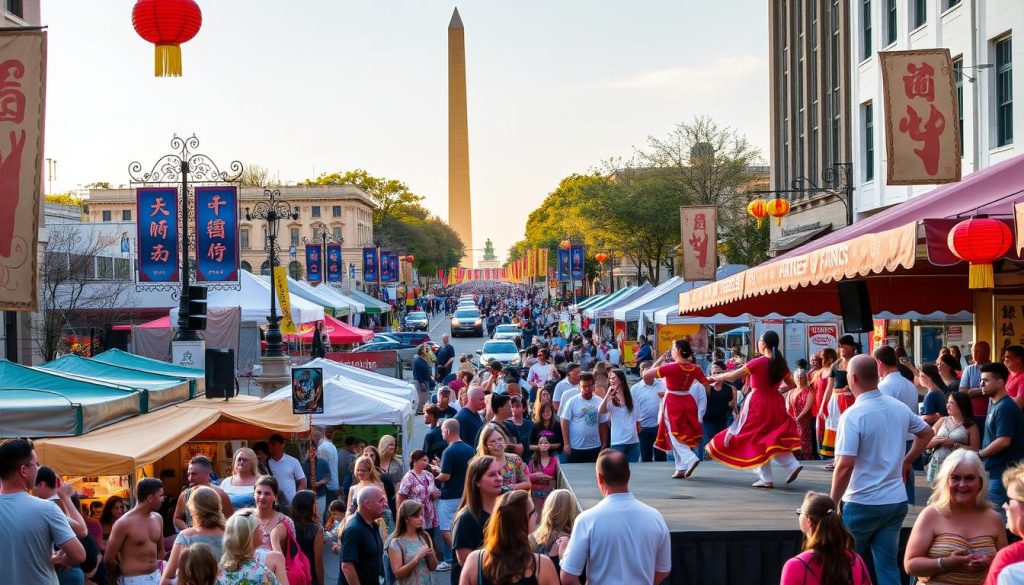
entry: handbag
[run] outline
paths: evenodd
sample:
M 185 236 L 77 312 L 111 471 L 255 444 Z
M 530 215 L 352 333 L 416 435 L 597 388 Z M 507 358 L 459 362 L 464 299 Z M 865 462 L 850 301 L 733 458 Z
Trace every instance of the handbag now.
M 291 526 L 288 522 L 283 522 L 286 528 L 288 534 L 288 538 L 286 542 L 285 555 L 286 574 L 290 585 L 311 585 L 312 581 L 311 566 L 310 561 L 302 551 L 298 544 L 294 533 Z

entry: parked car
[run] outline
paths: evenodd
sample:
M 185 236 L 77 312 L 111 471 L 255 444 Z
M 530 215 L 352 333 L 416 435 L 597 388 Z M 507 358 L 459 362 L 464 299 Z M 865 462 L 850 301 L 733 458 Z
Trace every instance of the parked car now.
M 480 311 L 475 309 L 457 309 L 451 320 L 451 333 L 454 338 L 464 333 L 468 333 L 478 337 L 483 337 L 485 328 L 484 324 Z
M 401 341 L 393 336 L 389 333 L 375 333 L 372 338 L 368 343 L 381 343 L 390 342 L 401 343 Z
M 416 346 L 395 341 L 387 342 L 367 343 L 354 349 L 353 352 L 361 353 L 362 352 L 387 351 L 397 351 L 400 360 L 404 367 L 410 367 L 418 351 L 418 345 Z
M 403 343 L 409 344 L 417 346 L 425 342 L 430 344 L 431 340 L 429 333 L 424 332 L 403 331 L 401 332 L 389 332 L 385 334 Z
M 408 313 L 405 319 L 405 326 L 408 331 L 428 331 L 429 321 L 425 312 L 421 311 L 417 311 Z
M 491 338 L 494 340 L 507 340 L 515 342 L 517 346 L 521 345 L 521 333 L 520 329 L 517 325 L 507 324 L 500 324 L 495 327 L 492 333 Z
M 481 350 L 477 350 L 478 358 L 478 365 L 483 368 L 493 360 L 498 360 L 504 366 L 510 365 L 518 367 L 521 363 L 521 358 L 518 347 L 514 342 L 507 340 L 494 340 L 486 342 Z

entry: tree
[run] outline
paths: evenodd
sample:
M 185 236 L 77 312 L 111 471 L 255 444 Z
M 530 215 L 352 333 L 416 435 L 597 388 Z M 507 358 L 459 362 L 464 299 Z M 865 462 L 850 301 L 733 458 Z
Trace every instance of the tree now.
M 245 163 L 243 167 L 242 173 L 239 179 L 241 186 L 246 187 L 266 187 L 276 185 L 276 181 L 272 181 L 270 171 L 267 167 L 254 163 Z
M 418 204 L 424 198 L 413 193 L 405 183 L 399 180 L 373 176 L 363 169 L 357 169 L 352 171 L 329 173 L 324 173 L 313 179 L 304 181 L 304 185 L 341 185 L 348 184 L 356 186 L 367 192 L 376 205 L 373 221 L 375 225 L 381 225 L 385 219 L 394 215 L 402 215 L 413 206 L 422 207 Z
M 92 327 L 102 330 L 121 317 L 121 310 L 124 306 L 121 297 L 131 284 L 131 262 L 117 263 L 114 258 L 106 257 L 102 254 L 109 244 L 96 232 L 84 232 L 78 224 L 55 224 L 48 227 L 49 239 L 43 252 L 39 269 L 40 301 L 40 317 L 34 324 L 34 338 L 38 352 L 48 361 L 53 359 L 62 348 L 67 334 L 83 327 Z M 103 260 L 110 258 L 109 265 Z M 97 257 L 103 258 L 98 264 Z
M 770 231 L 767 221 L 759 228 L 755 219 L 749 217 L 733 224 L 732 228 L 725 233 L 719 248 L 728 263 L 741 264 L 748 266 L 754 266 L 768 259 L 767 251 L 770 243 Z
M 111 182 L 101 181 L 96 181 L 98 182 L 93 182 L 86 185 L 85 186 L 86 189 L 111 189 L 112 187 Z

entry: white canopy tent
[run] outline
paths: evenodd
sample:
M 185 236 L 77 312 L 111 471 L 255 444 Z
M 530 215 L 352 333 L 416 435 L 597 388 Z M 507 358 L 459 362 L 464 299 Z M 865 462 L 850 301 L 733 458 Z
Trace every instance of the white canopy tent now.
M 630 303 L 639 298 L 646 295 L 654 288 L 649 282 L 646 282 L 634 290 L 611 302 L 603 304 L 599 307 L 592 309 L 592 317 L 598 319 L 609 319 L 613 318 L 615 309 Z
M 207 304 L 209 308 L 226 307 L 239 307 L 241 311 L 241 321 L 255 321 L 259 326 L 266 325 L 270 302 L 270 284 L 245 270 L 239 270 L 239 290 L 209 290 Z M 289 299 L 292 321 L 297 324 L 324 319 L 323 307 L 293 294 L 289 294 Z M 171 323 L 176 322 L 178 315 L 178 306 L 170 310 Z M 279 299 L 275 299 L 278 314 L 282 313 Z
M 649 321 L 653 320 L 653 313 L 669 304 L 677 302 L 679 293 L 707 284 L 707 281 L 686 281 L 680 276 L 676 276 L 662 283 L 641 297 L 635 299 L 631 302 L 617 307 L 614 311 L 614 320 L 627 322 L 641 321 L 641 330 L 645 319 Z M 716 279 L 720 280 L 747 269 L 747 265 L 727 264 L 719 267 L 716 272 Z
M 399 379 L 323 358 L 316 358 L 302 365 L 305 367 L 316 367 L 323 368 L 324 378 L 341 377 L 354 383 L 367 386 L 390 395 L 406 400 L 415 405 L 418 397 L 415 387 L 411 384 Z
M 323 285 L 315 287 L 303 281 L 295 279 L 289 276 L 288 281 L 289 292 L 294 296 L 298 296 L 313 303 L 333 310 L 336 317 L 344 316 L 353 313 L 365 311 L 365 305 L 343 298 L 331 289 Z M 269 285 L 270 275 L 263 275 L 259 278 Z

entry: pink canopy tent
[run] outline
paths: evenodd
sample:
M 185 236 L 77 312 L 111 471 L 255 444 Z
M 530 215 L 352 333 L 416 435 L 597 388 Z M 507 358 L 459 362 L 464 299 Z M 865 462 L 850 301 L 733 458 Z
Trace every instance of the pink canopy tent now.
M 373 336 L 373 332 L 369 330 L 358 328 L 338 320 L 329 315 L 325 315 L 324 328 L 332 344 L 351 344 L 369 341 Z M 315 322 L 310 322 L 302 325 L 299 333 L 288 337 L 304 343 L 312 343 L 315 329 Z

